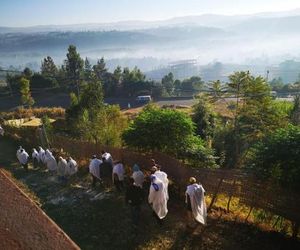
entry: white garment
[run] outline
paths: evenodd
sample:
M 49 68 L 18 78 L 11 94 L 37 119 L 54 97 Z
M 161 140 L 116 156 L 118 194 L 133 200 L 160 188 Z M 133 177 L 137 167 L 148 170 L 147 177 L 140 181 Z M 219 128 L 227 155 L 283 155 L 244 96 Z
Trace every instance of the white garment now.
M 160 180 L 161 180 L 164 186 L 164 191 L 166 192 L 166 196 L 168 200 L 169 199 L 168 188 L 169 181 L 167 177 L 167 174 L 165 172 L 158 170 L 153 174 Z
M 67 164 L 67 169 L 66 174 L 69 175 L 75 175 L 73 174 L 77 173 L 78 169 L 77 162 L 73 159 L 70 157 L 70 159 Z
M 91 174 L 99 179 L 100 179 L 100 164 L 102 164 L 102 161 L 96 158 L 95 158 L 91 160 L 89 166 L 89 171 Z
M 142 171 L 140 170 L 138 171 L 133 172 L 132 177 L 134 180 L 135 185 L 141 187 L 141 188 L 143 187 L 144 179 L 144 175 Z
M 206 220 L 207 214 L 206 205 L 204 195 L 205 191 L 202 185 L 196 184 L 197 183 L 187 186 L 186 195 L 186 203 L 189 195 L 192 211 L 194 217 L 196 221 L 205 225 L 206 224 Z
M 2 126 L 0 126 L 0 135 L 3 136 L 4 136 L 4 128 L 3 130 Z
M 52 154 L 46 157 L 45 155 L 45 159 L 47 167 L 49 171 L 53 171 L 57 170 L 57 163 L 55 158 Z
M 59 160 L 59 161 L 57 165 L 57 172 L 58 176 L 65 176 L 67 171 L 67 161 L 63 158 L 61 157 Z
M 26 164 L 28 161 L 29 156 L 27 152 L 23 149 L 22 153 L 19 149 L 17 152 L 17 157 L 21 165 L 22 164 Z
M 33 161 L 35 158 L 39 163 L 39 154 L 36 149 L 33 149 L 32 156 Z
M 117 174 L 119 181 L 123 181 L 124 179 L 124 177 L 125 171 L 122 163 L 117 163 L 119 164 L 114 165 L 112 173 L 112 178 L 114 182 L 114 174 Z
M 40 162 L 44 163 L 45 164 L 46 164 L 45 159 L 45 152 L 43 148 L 41 147 L 39 147 L 39 158 Z
M 159 218 L 162 219 L 166 216 L 168 212 L 167 205 L 167 201 L 168 201 L 165 190 L 164 191 L 164 186 L 161 180 L 160 180 L 156 178 L 154 181 L 155 185 L 156 183 L 159 189 L 158 191 L 155 190 L 152 184 L 151 182 L 151 184 L 149 192 L 148 201 L 151 205 L 152 203 L 152 208 Z

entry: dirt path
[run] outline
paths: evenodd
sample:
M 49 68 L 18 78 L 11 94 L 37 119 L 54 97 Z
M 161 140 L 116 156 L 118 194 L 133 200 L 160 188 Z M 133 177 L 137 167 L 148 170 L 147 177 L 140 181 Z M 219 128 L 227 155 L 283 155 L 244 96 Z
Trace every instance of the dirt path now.
M 55 176 L 51 176 L 43 167 L 35 169 L 30 166 L 28 174 L 16 164 L 15 155 L 16 144 L 10 141 L 0 141 L 0 163 L 5 162 L 7 167 L 17 179 L 21 180 L 34 195 L 44 211 L 83 249 L 276 249 L 300 249 L 300 243 L 286 238 L 278 233 L 264 231 L 254 225 L 246 224 L 230 214 L 222 214 L 221 211 L 215 210 L 209 215 L 207 228 L 199 226 L 194 232 L 187 231 L 185 226 L 186 220 L 183 201 L 179 201 L 170 196 L 169 212 L 162 227 L 158 226 L 153 218 L 149 206 L 145 203 L 142 210 L 142 216 L 137 234 L 133 231 L 131 222 L 129 209 L 124 203 L 124 193 L 118 193 L 113 189 L 104 189 L 100 187 L 91 190 L 89 177 L 83 167 L 76 177 L 64 184 L 59 182 Z

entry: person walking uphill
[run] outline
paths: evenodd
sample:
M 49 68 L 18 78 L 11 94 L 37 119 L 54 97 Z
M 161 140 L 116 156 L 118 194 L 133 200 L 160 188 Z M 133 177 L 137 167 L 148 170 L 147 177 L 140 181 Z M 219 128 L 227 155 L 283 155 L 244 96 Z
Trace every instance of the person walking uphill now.
M 162 221 L 166 216 L 168 212 L 167 205 L 168 198 L 167 196 L 167 192 L 163 189 L 165 189 L 163 182 L 154 175 L 150 175 L 151 183 L 149 192 L 148 201 L 151 206 L 153 210 L 153 214 L 157 220 L 158 224 L 162 226 Z
M 129 178 L 129 185 L 126 191 L 125 200 L 126 204 L 129 204 L 130 206 L 131 213 L 132 219 L 134 226 L 138 226 L 140 217 L 141 206 L 143 199 L 143 192 L 141 188 L 139 186 L 135 185 L 134 180 L 133 178 Z
M 17 150 L 17 155 L 16 153 L 17 158 L 22 166 L 27 172 L 28 168 L 28 160 L 29 156 L 27 152 L 20 146 L 19 150 Z
M 100 171 L 100 166 L 102 163 L 102 161 L 98 159 L 96 155 L 93 155 L 89 165 L 89 171 L 92 177 L 92 187 L 95 187 L 97 181 L 99 181 L 101 184 Z
M 186 201 L 188 213 L 188 218 L 191 224 L 191 227 L 195 227 L 197 225 L 195 221 L 204 225 L 206 224 L 206 221 L 207 213 L 204 195 L 205 191 L 201 184 L 197 184 L 196 182 L 197 182 L 195 178 L 191 177 L 189 180 L 190 185 L 187 186 L 186 195 Z

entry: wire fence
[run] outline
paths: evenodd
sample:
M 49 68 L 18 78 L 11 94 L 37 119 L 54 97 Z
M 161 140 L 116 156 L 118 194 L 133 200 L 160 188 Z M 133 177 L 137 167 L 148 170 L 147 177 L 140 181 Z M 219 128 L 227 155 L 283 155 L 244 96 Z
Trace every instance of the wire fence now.
M 253 209 L 262 209 L 291 221 L 294 226 L 294 236 L 298 234 L 298 230 L 300 223 L 300 215 L 299 211 L 300 203 L 300 196 L 299 192 L 285 189 L 271 181 L 261 181 L 253 174 L 240 169 L 211 169 L 197 168 L 197 165 L 192 168 L 187 166 L 182 162 L 168 155 L 158 152 L 144 153 L 146 152 L 138 152 L 125 148 L 117 148 L 100 145 L 94 143 L 72 139 L 64 136 L 54 136 L 52 139 L 52 147 L 58 150 L 62 149 L 76 159 L 80 161 L 89 159 L 93 154 L 100 154 L 101 150 L 105 150 L 111 153 L 114 159 L 123 161 L 124 165 L 131 166 L 138 164 L 144 171 L 149 171 L 152 165 L 150 159 L 154 158 L 158 164 L 162 166 L 162 170 L 166 172 L 174 185 L 179 195 L 184 195 L 188 179 L 192 176 L 196 177 L 202 184 L 207 192 L 212 198 L 208 208 L 210 210 L 219 195 L 224 195 L 228 198 L 227 205 L 227 209 L 229 212 L 231 203 L 233 197 L 238 198 L 239 203 L 246 205 L 249 209 L 248 217 Z M 26 141 L 30 145 L 37 146 L 41 144 L 38 131 L 34 130 L 29 131 L 24 129 L 5 128 L 7 133 L 16 137 Z

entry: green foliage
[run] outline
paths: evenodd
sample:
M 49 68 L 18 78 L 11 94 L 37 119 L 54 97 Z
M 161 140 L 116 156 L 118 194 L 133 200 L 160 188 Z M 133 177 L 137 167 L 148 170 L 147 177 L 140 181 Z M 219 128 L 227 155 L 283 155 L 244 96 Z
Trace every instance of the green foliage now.
M 194 133 L 195 127 L 190 117 L 183 113 L 172 109 L 161 109 L 153 105 L 147 105 L 144 109 L 135 119 L 124 133 L 123 138 L 126 144 L 131 147 L 144 150 L 154 150 L 163 152 L 188 159 L 194 162 L 198 160 L 198 166 L 201 159 L 204 165 L 210 167 L 215 164 L 208 163 L 207 159 L 212 159 L 211 155 L 211 151 L 205 149 L 205 144 L 200 138 L 195 136 Z
M 32 107 L 35 102 L 31 95 L 30 90 L 30 81 L 23 77 L 20 80 L 20 85 L 21 101 L 22 105 L 29 105 L 27 106 Z
M 31 78 L 31 82 L 30 80 L 31 87 L 36 88 L 45 88 L 54 87 L 58 87 L 58 83 L 55 77 L 46 76 L 42 74 L 36 73 L 35 72 Z
M 104 105 L 103 100 L 103 94 L 101 82 L 95 78 L 94 78 L 92 82 L 86 85 L 82 91 L 79 98 L 73 93 L 71 95 L 71 104 L 66 113 L 67 122 L 72 134 L 76 136 L 93 142 L 111 146 L 119 146 L 122 144 L 121 135 L 123 131 L 127 126 L 127 120 L 122 114 L 119 107 L 117 106 Z
M 165 75 L 162 79 L 162 85 L 165 89 L 168 94 L 169 95 L 171 96 L 174 90 L 174 77 L 172 72 L 168 73 L 170 74 Z
M 212 108 L 207 99 L 204 95 L 198 97 L 198 101 L 193 107 L 193 112 L 192 117 L 193 121 L 196 125 L 196 134 L 200 136 L 202 139 L 206 140 L 213 137 L 215 125 L 216 116 L 212 110 Z
M 249 154 L 248 162 L 248 166 L 255 170 L 261 178 L 271 178 L 276 180 L 283 185 L 290 188 L 299 189 L 300 187 L 300 127 L 298 126 L 289 125 L 287 128 L 282 128 L 270 133 L 260 142 L 255 145 L 251 150 L 251 154 Z
M 47 77 L 45 78 L 55 77 L 57 75 L 58 71 L 58 70 L 53 60 L 50 56 L 47 56 L 43 61 L 41 65 L 41 72 L 42 76 Z
M 274 105 L 274 102 L 270 94 L 270 87 L 262 77 L 254 77 L 248 72 L 237 72 L 229 76 L 228 91 L 237 98 L 233 107 L 234 115 L 234 121 L 233 126 L 234 128 L 235 166 L 241 166 L 244 156 L 244 155 L 251 144 L 262 138 L 268 132 L 284 126 L 286 123 L 286 115 L 283 113 L 278 111 Z
M 296 95 L 294 98 L 293 105 L 291 109 L 290 114 L 291 122 L 295 125 L 300 125 L 300 95 Z
M 67 58 L 65 61 L 65 69 L 64 67 L 67 76 L 69 80 L 72 84 L 77 86 L 77 94 L 79 97 L 80 91 L 80 75 L 82 74 L 84 65 L 84 61 L 83 60 L 80 56 L 76 49 L 76 46 L 72 45 L 70 45 L 68 49 Z

